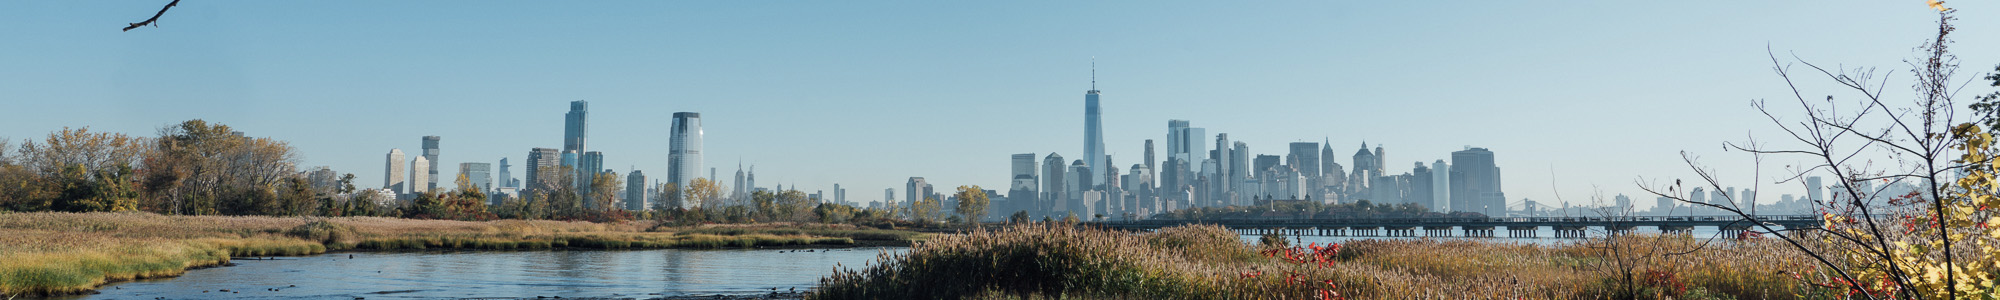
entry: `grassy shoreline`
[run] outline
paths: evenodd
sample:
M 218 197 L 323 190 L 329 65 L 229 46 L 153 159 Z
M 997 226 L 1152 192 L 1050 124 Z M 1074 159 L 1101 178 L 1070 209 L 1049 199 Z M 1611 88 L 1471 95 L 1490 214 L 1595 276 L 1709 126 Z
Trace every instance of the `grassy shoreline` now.
M 468 250 L 480 251 L 535 250 L 706 249 L 768 247 L 791 248 L 828 248 L 907 245 L 930 234 L 826 224 L 709 225 L 685 227 L 665 227 L 646 222 L 603 223 L 509 220 L 479 222 L 361 217 L 168 216 L 149 213 L 0 213 L 0 297 L 86 294 L 105 284 L 138 279 L 176 277 L 191 269 L 227 265 L 233 257 L 294 256 L 349 251 Z
M 955 235 L 944 235 L 918 244 L 903 254 L 884 254 L 877 264 L 856 270 L 843 270 L 822 280 L 809 299 L 1321 299 L 1763 299 L 1821 299 L 1837 296 L 1776 271 L 1806 269 L 1810 264 L 1776 240 L 1703 241 L 1681 236 L 1627 236 L 1614 240 L 1598 239 L 1569 244 L 1547 245 L 1454 239 L 1357 240 L 1320 248 L 1242 243 L 1235 233 L 1216 226 L 1196 225 L 1168 228 L 1147 234 L 1078 228 L 1064 224 L 1033 224 Z M 1636 255 L 1619 254 L 1655 247 L 1662 249 L 1695 249 L 1672 254 Z M 1626 280 L 1619 261 L 1639 278 Z

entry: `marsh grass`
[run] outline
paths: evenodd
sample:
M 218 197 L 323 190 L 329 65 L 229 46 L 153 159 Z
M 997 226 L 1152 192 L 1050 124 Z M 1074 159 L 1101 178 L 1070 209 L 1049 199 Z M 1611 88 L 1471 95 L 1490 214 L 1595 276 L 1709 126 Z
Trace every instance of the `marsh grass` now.
M 39 296 L 85 293 L 105 283 L 135 279 L 179 276 L 187 269 L 228 264 L 232 257 L 311 255 L 340 250 L 486 250 L 728 248 L 853 245 L 857 239 L 908 239 L 919 234 L 832 226 L 808 226 L 794 231 L 775 226 L 715 229 L 715 233 L 701 233 L 702 227 L 660 227 L 648 222 L 603 223 L 509 220 L 480 222 L 363 217 L 317 218 L 238 216 L 167 216 L 149 213 L 44 213 L 0 213 L 0 300 L 21 295 Z
M 1812 289 L 1775 271 L 1804 267 L 1798 256 L 1773 240 L 1703 241 L 1674 236 L 1624 236 L 1623 246 L 1649 245 L 1683 250 L 1649 260 L 1638 269 L 1672 275 L 1640 287 L 1641 294 L 1620 294 L 1622 281 L 1605 269 L 1612 253 L 1588 243 L 1545 245 L 1458 239 L 1400 239 L 1356 240 L 1343 245 L 1328 265 L 1295 264 L 1259 254 L 1267 246 L 1242 243 L 1235 233 L 1214 226 L 1185 226 L 1138 234 L 1050 225 L 1021 225 L 998 230 L 939 236 L 920 243 L 904 254 L 883 254 L 877 264 L 857 270 L 843 269 L 822 280 L 812 299 L 1313 299 L 1324 288 L 1347 299 L 1815 299 Z

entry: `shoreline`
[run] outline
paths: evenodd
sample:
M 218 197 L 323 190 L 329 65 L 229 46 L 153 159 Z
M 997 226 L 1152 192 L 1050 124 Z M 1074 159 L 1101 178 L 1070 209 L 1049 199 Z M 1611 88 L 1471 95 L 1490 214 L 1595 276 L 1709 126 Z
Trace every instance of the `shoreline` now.
M 0 298 L 20 297 L 44 298 L 89 295 L 108 285 L 139 280 L 175 278 L 191 270 L 229 266 L 235 260 L 347 253 L 387 253 L 409 251 L 584 251 L 672 249 L 695 250 L 748 249 L 777 250 L 840 249 L 875 247 L 909 247 L 933 234 L 906 230 L 887 230 L 840 224 L 745 224 L 656 227 L 649 221 L 602 223 L 531 220 L 462 221 L 361 217 L 168 216 L 148 213 L 0 213 L 0 255 Z

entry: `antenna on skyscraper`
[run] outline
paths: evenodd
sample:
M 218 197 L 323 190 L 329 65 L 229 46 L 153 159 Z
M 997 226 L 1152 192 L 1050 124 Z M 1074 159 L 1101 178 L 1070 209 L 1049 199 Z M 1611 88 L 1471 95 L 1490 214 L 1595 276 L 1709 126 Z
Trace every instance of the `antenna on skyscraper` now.
M 1095 91 L 1096 90 L 1095 85 L 1095 58 L 1093 55 L 1091 63 L 1091 81 L 1092 85 L 1091 90 Z

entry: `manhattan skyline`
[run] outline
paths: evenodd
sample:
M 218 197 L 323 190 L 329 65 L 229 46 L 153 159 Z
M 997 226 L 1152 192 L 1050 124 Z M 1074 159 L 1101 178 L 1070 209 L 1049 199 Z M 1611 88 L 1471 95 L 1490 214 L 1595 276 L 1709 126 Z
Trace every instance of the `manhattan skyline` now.
M 1895 40 L 1931 29 L 1922 22 L 1881 20 L 1886 11 L 1920 21 L 1922 13 L 1871 9 L 1868 2 L 1821 8 L 1752 3 L 1710 8 L 1654 7 L 1643 4 L 1562 4 L 1481 12 L 1481 3 L 1420 7 L 1295 3 L 1257 8 L 1188 3 L 1167 8 L 1131 3 L 988 7 L 867 4 L 808 4 L 772 8 L 735 4 L 621 3 L 589 7 L 524 5 L 187 3 L 158 29 L 124 34 L 101 27 L 131 18 L 103 11 L 145 10 L 128 3 L 0 3 L 0 28 L 36 28 L 2 35 L 23 47 L 0 51 L 0 91 L 17 111 L 37 111 L 0 119 L 0 138 L 33 139 L 67 126 L 150 137 L 157 127 L 194 118 L 227 124 L 249 135 L 289 141 L 303 153 L 302 169 L 320 165 L 357 176 L 357 183 L 381 182 L 383 153 L 393 148 L 420 157 L 423 136 L 442 136 L 438 166 L 526 159 L 523 150 L 563 146 L 563 113 L 568 101 L 591 101 L 589 150 L 604 152 L 604 168 L 667 174 L 670 113 L 703 113 L 703 166 L 758 165 L 764 186 L 899 188 L 912 176 L 942 187 L 973 184 L 1006 191 L 1010 154 L 1083 158 L 1079 92 L 1090 90 L 1091 56 L 1102 95 L 1104 152 L 1125 166 L 1140 162 L 1144 140 L 1164 140 L 1163 121 L 1180 119 L 1207 130 L 1195 143 L 1212 142 L 1216 133 L 1248 144 L 1253 154 L 1282 155 L 1286 143 L 1327 141 L 1338 154 L 1357 144 L 1386 145 L 1391 174 L 1472 146 L 1498 151 L 1509 198 L 1555 203 L 1553 189 L 1573 204 L 1585 201 L 1593 189 L 1636 196 L 1633 179 L 1692 178 L 1677 153 L 1689 149 L 1745 187 L 1748 158 L 1718 146 L 1754 133 L 1767 142 L 1778 137 L 1747 102 L 1761 97 L 1784 102 L 1783 85 L 1769 70 L 1765 47 L 1820 63 L 1902 70 L 1906 66 L 1879 57 L 1906 57 L 1917 42 L 1849 44 L 1832 31 Z M 1955 45 L 1962 53 L 1992 53 L 2000 47 L 1982 39 Z M 964 34 L 947 36 L 903 25 L 936 24 Z M 1985 32 L 1997 26 L 1991 20 L 1967 20 L 1958 27 Z M 1992 3 L 1955 4 L 1969 15 L 1993 11 Z M 845 30 L 871 33 L 840 40 L 815 36 Z M 1666 10 L 1629 21 L 1618 10 Z M 452 24 L 490 18 L 521 20 L 492 25 Z M 352 13 L 387 24 L 338 22 Z M 1793 186 L 1767 188 L 1766 194 L 1799 193 Z M 730 19 L 754 16 L 792 21 L 756 22 Z M 1969 57 L 1964 66 L 1993 65 L 1983 57 Z M 1550 19 L 1483 24 L 1501 18 Z M 1202 9 L 1238 12 L 1210 17 Z M 1400 38 L 1420 34 L 1436 40 Z

